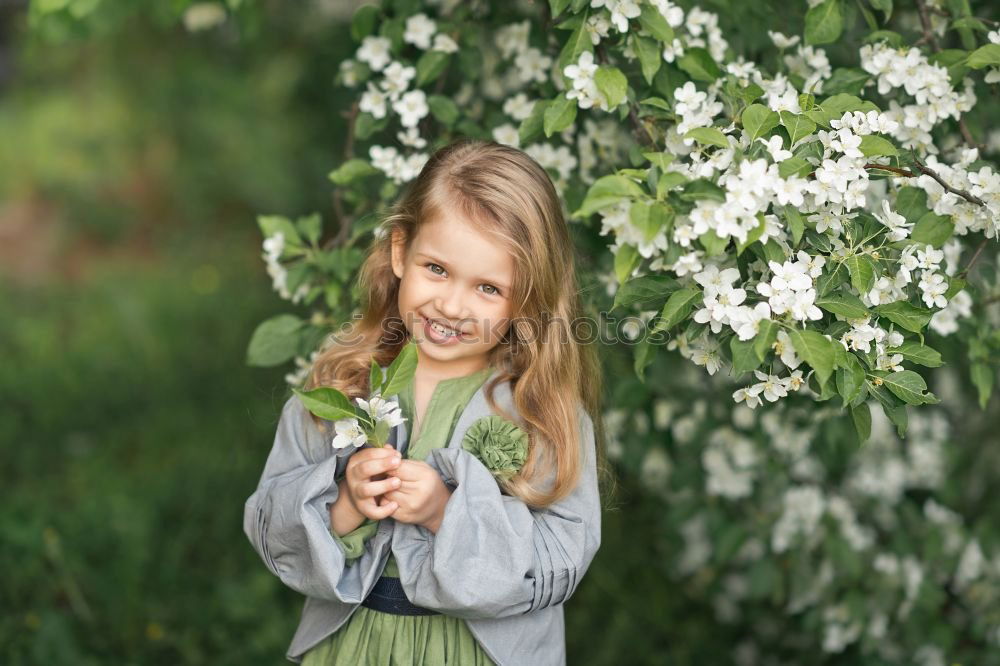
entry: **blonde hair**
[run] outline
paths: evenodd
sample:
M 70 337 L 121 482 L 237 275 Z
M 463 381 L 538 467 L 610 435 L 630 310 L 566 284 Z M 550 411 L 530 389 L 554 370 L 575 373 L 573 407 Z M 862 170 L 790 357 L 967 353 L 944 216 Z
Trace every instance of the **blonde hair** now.
M 546 171 L 524 151 L 491 141 L 464 138 L 436 150 L 381 225 L 359 274 L 363 316 L 348 327 L 349 344 L 334 343 L 319 353 L 305 387 L 331 386 L 351 397 L 367 396 L 371 357 L 382 366 L 389 365 L 409 339 L 396 302 L 400 281 L 391 268 L 391 238 L 401 233 L 407 255 L 422 223 L 433 220 L 444 207 L 462 212 L 511 253 L 517 268 L 511 291 L 512 325 L 504 339 L 489 351 L 488 363 L 496 369 L 483 391 L 492 411 L 514 421 L 494 402 L 495 386 L 509 379 L 513 403 L 530 438 L 529 454 L 521 472 L 501 486 L 532 507 L 543 508 L 573 492 L 582 469 L 578 406 L 582 405 L 594 424 L 598 472 L 602 485 L 613 481 L 606 458 L 603 421 L 601 413 L 602 391 L 601 367 L 595 344 L 580 344 L 568 326 L 584 314 L 575 271 L 575 252 L 557 193 Z M 552 476 L 551 486 L 542 488 L 542 481 Z

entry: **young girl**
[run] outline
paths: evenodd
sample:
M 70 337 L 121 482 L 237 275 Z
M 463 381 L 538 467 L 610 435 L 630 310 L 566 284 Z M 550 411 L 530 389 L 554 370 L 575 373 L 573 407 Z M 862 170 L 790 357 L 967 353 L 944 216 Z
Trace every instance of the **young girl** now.
M 307 596 L 300 623 L 286 656 L 309 666 L 373 664 L 486 664 L 540 666 L 565 663 L 563 603 L 572 595 L 599 547 L 601 518 L 597 474 L 606 475 L 600 414 L 601 377 L 595 347 L 577 341 L 570 324 L 583 315 L 573 263 L 573 247 L 556 192 L 546 172 L 524 152 L 495 142 L 465 139 L 434 152 L 378 233 L 359 277 L 365 302 L 364 316 L 344 339 L 325 350 L 316 360 L 306 388 L 331 385 L 352 398 L 368 396 L 371 358 L 385 370 L 407 342 L 416 342 L 418 363 L 413 381 L 397 397 L 406 421 L 394 429 L 387 447 L 331 448 L 330 422 L 311 416 L 295 395 L 286 402 L 258 488 L 245 504 L 244 531 L 268 568 L 287 585 Z

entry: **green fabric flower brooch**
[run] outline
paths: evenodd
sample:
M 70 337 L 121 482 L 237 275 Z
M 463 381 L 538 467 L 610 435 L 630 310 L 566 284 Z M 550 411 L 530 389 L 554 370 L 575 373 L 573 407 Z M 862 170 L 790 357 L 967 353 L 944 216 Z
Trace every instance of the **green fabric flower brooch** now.
M 462 448 L 476 456 L 498 480 L 508 480 L 517 474 L 527 459 L 529 440 L 529 436 L 515 424 L 497 415 L 491 415 L 477 420 L 469 427 L 462 441 Z

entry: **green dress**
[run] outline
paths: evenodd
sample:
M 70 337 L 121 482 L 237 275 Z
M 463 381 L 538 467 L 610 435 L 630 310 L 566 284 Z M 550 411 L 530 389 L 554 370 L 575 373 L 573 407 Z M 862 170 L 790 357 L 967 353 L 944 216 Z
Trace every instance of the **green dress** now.
M 443 614 L 414 616 L 385 613 L 360 605 L 344 625 L 305 654 L 302 662 L 303 666 L 397 666 L 456 664 L 475 666 L 495 666 L 493 662 L 475 639 L 463 619 Z M 471 398 L 490 375 L 494 368 L 488 367 L 469 375 L 439 381 L 428 404 L 416 439 L 408 442 L 404 455 L 407 459 L 424 460 L 432 449 L 448 446 L 459 417 Z M 365 541 L 377 532 L 379 522 L 366 517 L 364 524 L 341 537 L 331 530 L 333 537 L 343 547 L 348 565 L 363 554 Z M 413 381 L 398 396 L 408 430 L 412 430 L 414 407 Z M 383 572 L 385 576 L 398 577 L 399 573 L 394 556 L 390 554 Z

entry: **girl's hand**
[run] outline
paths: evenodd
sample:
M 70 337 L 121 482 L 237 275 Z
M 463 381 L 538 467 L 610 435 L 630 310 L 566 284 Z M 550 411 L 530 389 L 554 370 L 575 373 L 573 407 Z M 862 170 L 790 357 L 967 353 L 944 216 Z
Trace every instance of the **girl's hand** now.
M 366 517 L 376 520 L 380 520 L 389 516 L 397 509 L 397 503 L 382 497 L 386 492 L 401 487 L 401 479 L 393 477 L 386 477 L 386 473 L 396 470 L 401 461 L 401 456 L 390 444 L 383 447 L 366 447 L 352 454 L 347 464 L 344 477 L 349 501 L 356 511 Z
M 388 471 L 389 477 L 401 480 L 400 488 L 384 493 L 386 500 L 396 503 L 398 507 L 392 514 L 392 518 L 400 522 L 421 525 L 436 534 L 444 514 L 444 510 L 452 491 L 443 481 L 437 471 L 425 462 L 414 460 L 402 460 L 398 467 Z

